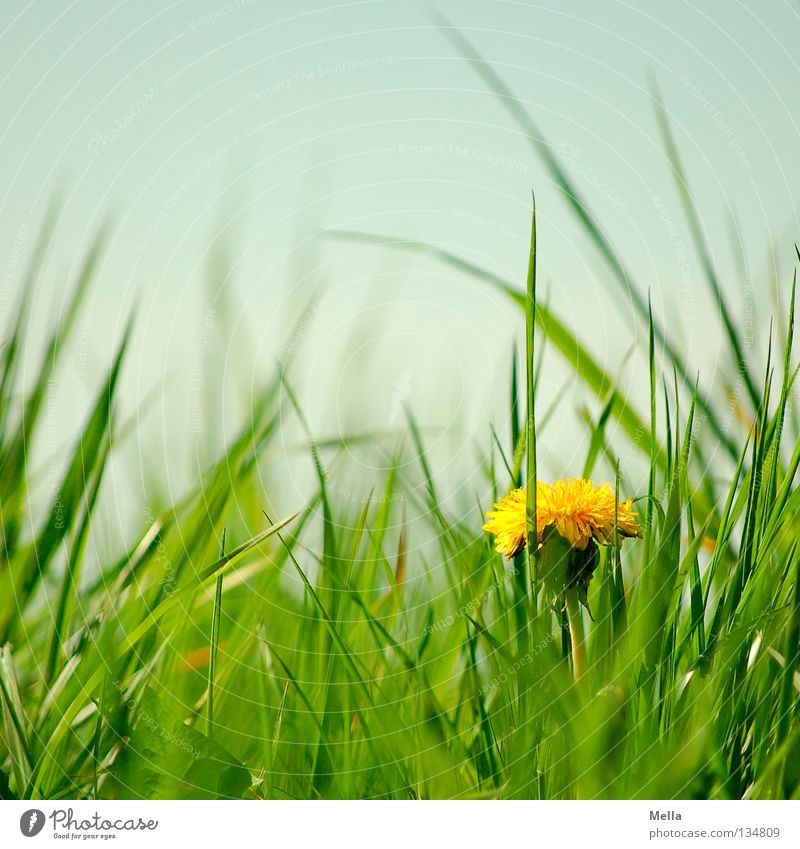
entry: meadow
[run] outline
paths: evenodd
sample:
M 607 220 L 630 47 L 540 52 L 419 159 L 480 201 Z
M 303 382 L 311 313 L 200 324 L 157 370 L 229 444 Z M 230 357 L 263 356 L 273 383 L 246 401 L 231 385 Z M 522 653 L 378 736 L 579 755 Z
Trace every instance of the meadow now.
M 136 539 L 99 565 L 93 556 L 93 527 L 112 450 L 136 429 L 137 418 L 118 415 L 128 335 L 122 336 L 48 500 L 33 499 L 38 466 L 28 455 L 41 427 L 48 382 L 71 364 L 64 358 L 104 245 L 90 251 L 32 380 L 21 377 L 20 354 L 33 320 L 28 300 L 53 224 L 44 220 L 0 354 L 0 798 L 488 799 L 695 798 L 797 798 L 800 794 L 800 492 L 794 487 L 800 455 L 793 279 L 780 281 L 773 322 L 757 329 L 767 354 L 755 354 L 724 295 L 663 109 L 659 111 L 662 134 L 694 244 L 728 344 L 726 374 L 706 375 L 703 362 L 688 362 L 664 317 L 652 314 L 646 282 L 634 280 L 530 116 L 466 42 L 457 44 L 506 107 L 580 221 L 619 292 L 637 313 L 650 372 L 643 409 L 621 391 L 615 375 L 591 353 L 598 340 L 580 339 L 537 292 L 535 225 L 528 272 L 506 281 L 438 247 L 374 234 L 335 231 L 324 235 L 371 251 L 427 254 L 474 285 L 489 286 L 518 306 L 517 352 L 508 364 L 508 440 L 488 426 L 474 446 L 484 487 L 471 512 L 453 514 L 426 438 L 409 405 L 381 473 L 334 485 L 332 468 L 349 441 L 311 432 L 294 388 L 290 361 L 276 365 L 236 437 L 174 504 L 137 506 L 146 518 Z M 621 540 L 618 514 L 606 545 L 589 542 L 591 570 L 579 593 L 552 584 L 546 550 L 528 546 L 506 559 L 482 527 L 493 504 L 536 477 L 536 443 L 559 416 L 577 416 L 590 436 L 581 468 L 564 469 L 562 477 L 608 481 L 618 503 L 632 499 L 642 537 Z M 316 484 L 296 514 L 275 515 L 259 472 L 260 457 L 285 445 L 280 431 L 288 417 L 299 425 Z M 536 400 L 544 350 L 561 358 L 596 400 L 592 408 L 541 410 Z M 408 546 L 409 517 L 428 525 L 434 549 Z M 636 475 L 621 458 L 634 457 L 645 475 Z

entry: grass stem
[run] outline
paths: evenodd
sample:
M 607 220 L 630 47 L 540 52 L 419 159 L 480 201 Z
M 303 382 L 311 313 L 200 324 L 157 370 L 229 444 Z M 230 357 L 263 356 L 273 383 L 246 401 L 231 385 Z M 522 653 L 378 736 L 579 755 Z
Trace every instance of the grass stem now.
M 536 451 L 534 354 L 536 309 L 536 216 L 534 196 L 532 203 L 531 235 L 527 281 L 526 316 L 526 432 L 527 454 L 526 481 L 527 502 L 526 507 L 527 520 L 526 525 L 529 584 L 532 591 L 535 585 L 536 552 L 538 543 L 537 532 L 537 507 L 536 498 L 537 464 Z
M 585 676 L 587 666 L 584 629 L 577 589 L 573 588 L 566 592 L 566 606 L 570 632 L 573 664 L 573 672 L 576 683 Z

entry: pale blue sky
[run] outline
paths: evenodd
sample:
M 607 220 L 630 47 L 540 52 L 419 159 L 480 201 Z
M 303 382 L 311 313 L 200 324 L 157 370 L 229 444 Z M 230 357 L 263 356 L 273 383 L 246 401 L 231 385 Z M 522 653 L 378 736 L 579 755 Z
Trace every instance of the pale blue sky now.
M 553 304 L 600 358 L 616 370 L 634 338 L 628 304 L 609 295 L 608 277 L 529 143 L 433 24 L 432 11 L 442 12 L 473 41 L 530 110 L 639 281 L 709 380 L 717 372 L 719 337 L 657 135 L 648 78 L 658 79 L 727 291 L 737 304 L 747 279 L 754 288 L 755 326 L 765 326 L 773 306 L 767 270 L 773 244 L 786 280 L 798 231 L 800 76 L 796 59 L 800 20 L 797 2 L 579 2 L 305 3 L 256 0 L 189 2 L 6 2 L 0 8 L 0 155 L 4 164 L 0 193 L 0 306 L 4 323 L 46 202 L 58 188 L 65 200 L 36 299 L 44 327 L 57 315 L 68 279 L 98 224 L 111 215 L 114 233 L 76 343 L 76 368 L 59 387 L 71 403 L 85 404 L 137 297 L 141 300 L 137 335 L 125 376 L 130 405 L 158 380 L 171 380 L 170 398 L 156 428 L 164 443 L 184 452 L 187 443 L 173 422 L 192 419 L 193 379 L 211 358 L 228 384 L 250 385 L 280 358 L 286 325 L 318 284 L 335 292 L 315 314 L 297 388 L 322 436 L 360 424 L 389 425 L 396 381 L 431 426 L 458 419 L 467 436 L 501 415 L 511 334 L 520 331 L 519 315 L 501 299 L 433 263 L 331 243 L 314 246 L 307 238 L 318 227 L 346 227 L 429 240 L 520 281 L 524 274 L 530 190 L 537 192 L 543 277 L 550 280 Z M 202 323 L 220 316 L 203 301 L 207 252 L 222 224 L 235 257 L 236 326 L 251 339 L 255 356 L 243 362 L 232 351 L 217 350 Z M 744 235 L 745 269 L 731 246 L 732 220 Z M 355 386 L 371 402 L 354 417 L 350 396 Z M 217 420 L 220 412 L 195 405 L 194 415 Z M 352 344 L 357 342 L 342 366 L 334 354 Z M 580 455 L 561 448 L 558 454 L 567 465 Z M 563 391 L 555 364 L 551 393 Z

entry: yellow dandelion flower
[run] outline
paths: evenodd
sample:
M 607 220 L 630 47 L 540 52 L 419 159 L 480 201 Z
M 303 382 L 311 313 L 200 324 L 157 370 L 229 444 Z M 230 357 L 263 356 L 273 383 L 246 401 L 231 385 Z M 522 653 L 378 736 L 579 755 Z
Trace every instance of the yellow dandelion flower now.
M 575 549 L 584 551 L 592 538 L 602 545 L 612 544 L 614 540 L 615 517 L 618 533 L 623 537 L 637 537 L 641 535 L 631 500 L 617 502 L 609 484 L 595 486 L 593 481 L 580 478 L 556 481 L 552 486 L 537 481 L 537 536 L 540 543 L 545 528 L 551 526 Z M 490 518 L 482 528 L 494 535 L 496 550 L 511 558 L 526 546 L 525 530 L 526 490 L 520 487 L 494 505 L 494 510 L 486 514 Z
M 614 543 L 615 518 L 619 534 L 624 537 L 637 537 L 641 534 L 631 500 L 617 503 L 609 484 L 595 486 L 592 480 L 578 478 L 558 481 L 545 491 L 542 508 L 546 515 L 546 524 L 553 524 L 558 533 L 567 540 L 574 549 L 584 550 L 591 538 L 604 545 Z
M 510 559 L 526 546 L 526 488 L 519 488 L 514 490 L 494 505 L 494 510 L 487 513 L 489 519 L 482 528 L 495 536 L 495 549 Z M 543 516 L 538 499 L 544 498 L 544 490 L 550 488 L 545 484 L 537 483 L 537 534 L 540 542 L 544 527 L 542 520 Z

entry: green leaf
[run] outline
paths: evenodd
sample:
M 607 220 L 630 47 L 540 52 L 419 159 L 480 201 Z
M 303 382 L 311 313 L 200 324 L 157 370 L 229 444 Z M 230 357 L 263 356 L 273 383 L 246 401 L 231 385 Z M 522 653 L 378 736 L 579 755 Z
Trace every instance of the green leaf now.
M 112 772 L 111 791 L 115 798 L 178 799 L 204 799 L 241 798 L 251 783 L 250 773 L 238 760 L 219 744 L 188 725 L 148 687 L 133 713 L 135 722 L 130 738 Z

